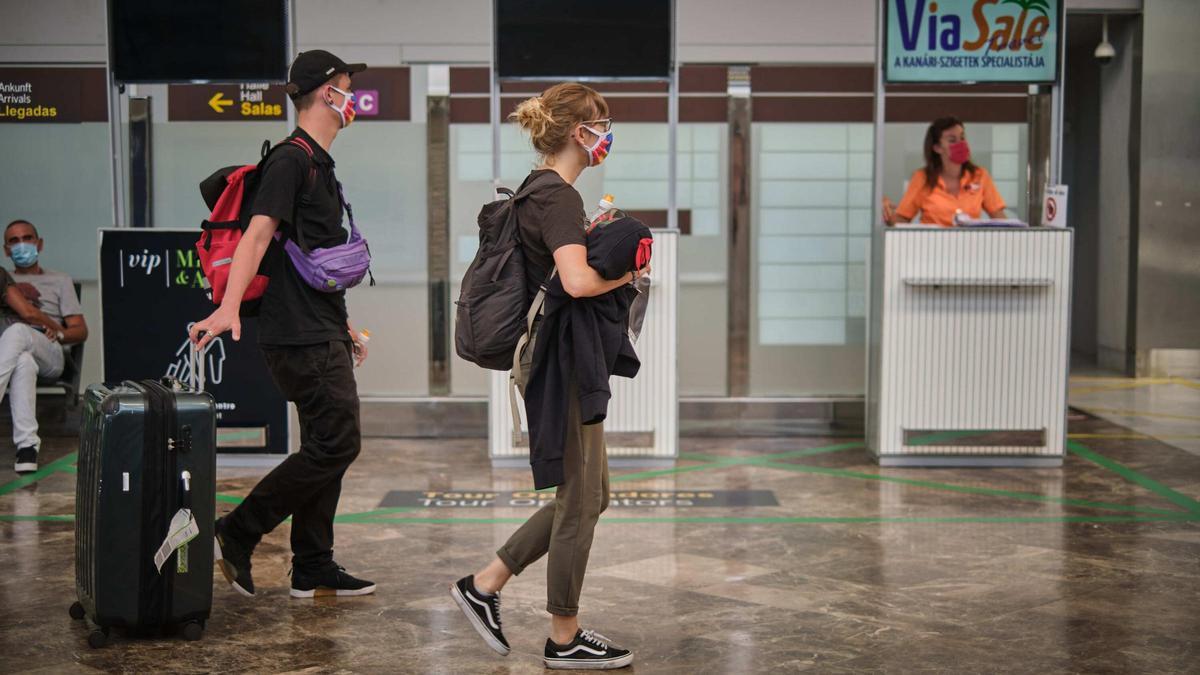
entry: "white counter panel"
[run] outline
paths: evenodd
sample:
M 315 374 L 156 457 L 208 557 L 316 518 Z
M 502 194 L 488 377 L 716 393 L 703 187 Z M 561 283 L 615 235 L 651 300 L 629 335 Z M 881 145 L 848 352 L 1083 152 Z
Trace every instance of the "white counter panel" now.
M 871 448 L 884 464 L 1052 464 L 1061 461 L 1065 449 L 1072 231 L 1064 229 L 893 229 L 885 231 L 882 277 L 873 311 L 882 311 L 882 329 L 870 363 L 879 369 L 877 391 L 873 391 Z

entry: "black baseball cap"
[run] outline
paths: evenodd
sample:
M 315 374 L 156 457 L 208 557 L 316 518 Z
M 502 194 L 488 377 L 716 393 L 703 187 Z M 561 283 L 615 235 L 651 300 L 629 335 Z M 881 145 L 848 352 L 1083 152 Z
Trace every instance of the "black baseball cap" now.
M 348 64 L 330 52 L 323 50 L 310 50 L 299 53 L 291 65 L 287 84 L 285 89 L 290 97 L 294 100 L 314 90 L 339 73 L 355 74 L 364 70 L 368 67 L 364 63 Z

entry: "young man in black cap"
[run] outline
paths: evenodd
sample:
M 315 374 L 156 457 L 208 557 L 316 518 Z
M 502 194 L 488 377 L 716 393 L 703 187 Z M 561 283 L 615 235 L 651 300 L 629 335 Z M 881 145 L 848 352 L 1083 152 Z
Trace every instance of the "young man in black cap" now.
M 306 284 L 285 254 L 273 254 L 268 262 L 270 281 L 262 301 L 259 317 L 259 344 L 276 385 L 297 408 L 301 433 L 301 448 L 272 470 L 237 508 L 215 523 L 220 567 L 226 579 L 243 595 L 254 596 L 250 555 L 261 538 L 290 516 L 292 552 L 291 597 L 366 595 L 374 592 L 376 584 L 351 576 L 333 560 L 333 523 L 344 473 L 360 452 L 359 402 L 353 368 L 364 361 L 368 352 L 349 323 L 344 292 L 319 292 Z M 343 210 L 328 150 L 340 130 L 351 123 L 355 114 L 350 75 L 365 70 L 365 64 L 347 64 L 327 51 L 316 50 L 299 53 L 291 67 L 286 89 L 298 111 L 298 127 L 285 142 L 272 151 L 264 164 L 250 223 L 235 252 L 226 293 L 218 310 L 190 330 L 196 350 L 227 330 L 236 342 L 241 337 L 239 310 L 242 299 L 278 229 L 286 239 L 294 236 L 299 226 L 310 249 L 345 244 L 348 234 L 342 226 Z

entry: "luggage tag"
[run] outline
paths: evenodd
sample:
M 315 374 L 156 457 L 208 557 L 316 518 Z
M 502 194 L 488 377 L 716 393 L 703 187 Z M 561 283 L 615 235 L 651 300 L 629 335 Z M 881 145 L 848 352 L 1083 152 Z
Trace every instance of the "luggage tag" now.
M 190 509 L 182 508 L 174 514 L 168 529 L 168 534 L 160 546 L 154 557 L 156 567 L 160 573 L 165 562 L 173 553 L 197 537 L 200 533 L 198 525 Z M 184 566 L 186 571 L 186 562 Z

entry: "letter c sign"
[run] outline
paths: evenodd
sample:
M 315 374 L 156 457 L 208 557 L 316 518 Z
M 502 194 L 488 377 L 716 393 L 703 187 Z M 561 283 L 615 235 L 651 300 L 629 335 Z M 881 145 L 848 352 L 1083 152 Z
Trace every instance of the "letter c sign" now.
M 355 92 L 356 94 L 356 107 L 358 115 L 369 116 L 374 116 L 379 114 L 379 94 L 377 90 L 359 90 Z

